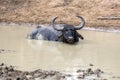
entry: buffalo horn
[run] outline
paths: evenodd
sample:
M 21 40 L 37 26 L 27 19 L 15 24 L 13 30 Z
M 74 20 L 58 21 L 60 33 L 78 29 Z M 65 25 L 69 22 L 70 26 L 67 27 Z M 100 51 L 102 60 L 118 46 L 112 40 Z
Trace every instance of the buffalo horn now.
M 52 21 L 52 25 L 54 29 L 58 31 L 62 31 L 64 29 L 57 29 L 55 26 L 55 20 L 59 17 L 55 17 Z
M 83 17 L 81 16 L 76 16 L 82 20 L 82 23 L 77 27 L 74 28 L 77 30 L 82 29 L 84 27 L 85 23 L 85 21 Z

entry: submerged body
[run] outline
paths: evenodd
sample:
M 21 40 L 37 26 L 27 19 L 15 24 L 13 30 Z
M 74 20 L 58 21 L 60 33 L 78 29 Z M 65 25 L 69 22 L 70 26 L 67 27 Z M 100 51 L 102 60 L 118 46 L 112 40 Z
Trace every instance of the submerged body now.
M 52 26 L 46 27 L 44 27 L 38 26 L 36 30 L 33 30 L 31 34 L 29 35 L 30 37 L 30 39 L 40 40 L 40 39 L 52 41 L 59 41 L 71 44 L 73 44 L 77 42 L 79 42 L 79 38 L 83 40 L 84 39 L 82 35 L 77 32 L 77 30 L 79 30 L 83 28 L 85 24 L 84 18 L 80 16 L 76 16 L 82 20 L 81 26 L 80 24 L 79 27 L 76 27 L 72 25 L 66 24 L 61 24 L 63 25 L 60 24 L 56 29 L 55 20 L 58 18 L 56 17 L 54 18 L 52 22 Z M 62 28 L 57 28 L 60 27 L 61 27 L 62 25 Z
M 61 33 L 59 32 L 58 32 L 53 29 L 51 28 L 53 27 L 38 27 L 38 28 L 32 31 L 33 32 L 29 34 L 29 38 L 31 39 L 40 40 L 45 40 L 54 41 L 58 41 L 59 40 L 58 35 Z
M 79 40 L 79 38 L 75 36 L 70 36 L 73 34 L 74 35 L 75 34 L 81 38 L 81 39 L 85 39 L 81 36 L 83 35 L 80 35 L 76 30 L 75 32 L 73 27 L 73 32 L 69 31 L 66 32 L 66 34 L 64 30 L 62 31 L 58 31 L 54 30 L 54 28 L 50 26 L 51 27 L 41 27 L 39 26 L 28 35 L 29 39 L 42 40 L 55 41 L 66 42 L 67 44 L 67 41 L 72 44 L 74 42 L 78 42 Z M 66 35 L 67 35 L 67 37 L 62 37 Z M 63 33 L 64 31 L 64 35 Z

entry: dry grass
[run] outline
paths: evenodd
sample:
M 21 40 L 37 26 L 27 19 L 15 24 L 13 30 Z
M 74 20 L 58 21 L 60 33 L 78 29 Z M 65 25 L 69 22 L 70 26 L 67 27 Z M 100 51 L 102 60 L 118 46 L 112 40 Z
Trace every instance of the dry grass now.
M 57 21 L 57 23 L 63 22 L 71 24 L 75 24 L 75 25 L 79 24 L 80 20 L 75 17 L 77 15 L 81 15 L 85 18 L 86 22 L 86 26 L 92 26 L 99 27 L 97 26 L 114 27 L 120 27 L 120 21 L 118 20 L 98 20 L 96 19 L 100 16 L 120 16 L 120 1 L 118 0 L 0 0 L 0 21 L 15 22 L 25 22 L 42 23 L 50 23 L 51 20 L 56 16 L 60 17 L 59 18 Z

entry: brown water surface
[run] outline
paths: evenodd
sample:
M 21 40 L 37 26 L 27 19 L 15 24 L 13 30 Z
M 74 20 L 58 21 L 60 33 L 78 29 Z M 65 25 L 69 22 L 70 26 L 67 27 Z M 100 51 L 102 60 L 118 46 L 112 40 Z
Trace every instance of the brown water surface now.
M 117 76 L 120 76 L 120 33 L 116 33 L 100 32 L 83 30 L 79 31 L 84 37 L 86 39 L 80 41 L 78 44 L 73 45 L 65 44 L 61 42 L 56 42 L 40 40 L 30 40 L 26 39 L 26 35 L 31 32 L 34 27 L 30 27 L 22 26 L 24 27 L 4 26 L 0 26 L 0 49 L 11 50 L 13 50 L 13 52 L 0 53 L 0 63 L 4 62 L 5 63 L 8 65 L 13 65 L 17 66 L 18 69 L 25 70 L 33 70 L 37 69 L 54 70 L 62 71 L 66 70 L 69 71 L 78 70 L 76 69 L 82 67 L 86 67 L 90 64 L 94 64 L 95 65 L 94 68 L 99 68 L 109 73 L 109 72 Z

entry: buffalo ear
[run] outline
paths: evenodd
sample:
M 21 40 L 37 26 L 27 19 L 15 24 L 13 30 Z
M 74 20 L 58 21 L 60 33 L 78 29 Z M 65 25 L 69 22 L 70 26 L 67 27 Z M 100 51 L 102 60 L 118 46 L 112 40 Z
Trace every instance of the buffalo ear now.
M 76 31 L 78 37 L 83 40 L 85 38 L 83 36 Z

